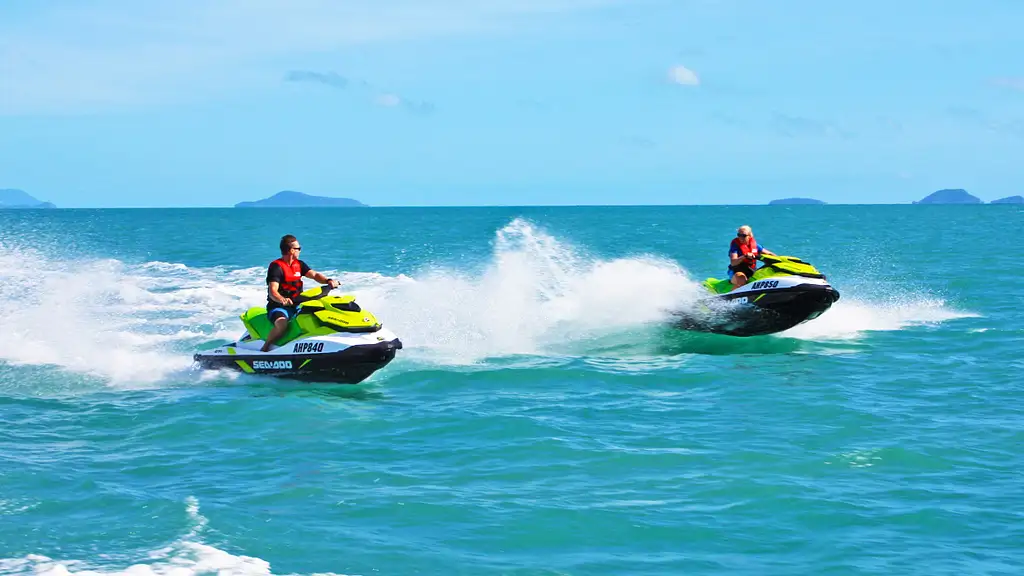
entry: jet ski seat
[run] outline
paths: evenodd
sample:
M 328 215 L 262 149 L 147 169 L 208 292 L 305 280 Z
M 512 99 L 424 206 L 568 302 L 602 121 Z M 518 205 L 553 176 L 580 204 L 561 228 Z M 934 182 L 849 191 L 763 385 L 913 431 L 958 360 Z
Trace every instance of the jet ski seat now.
M 362 310 L 351 294 L 344 296 L 330 296 L 302 301 L 295 316 L 289 320 L 287 332 L 275 343 L 280 346 L 301 337 L 318 336 L 341 332 L 375 332 L 381 329 L 381 325 L 371 313 Z M 252 307 L 239 317 L 253 340 L 264 340 L 273 328 L 265 307 Z M 306 295 L 317 290 L 302 293 Z

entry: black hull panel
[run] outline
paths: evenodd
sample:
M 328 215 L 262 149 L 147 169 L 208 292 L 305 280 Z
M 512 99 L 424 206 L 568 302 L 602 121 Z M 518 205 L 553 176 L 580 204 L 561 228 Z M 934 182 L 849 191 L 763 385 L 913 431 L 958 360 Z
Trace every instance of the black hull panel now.
M 221 370 L 225 369 L 243 372 L 318 383 L 358 384 L 391 362 L 402 345 L 399 339 L 374 344 L 354 346 L 339 352 L 324 354 L 275 355 L 254 353 L 231 355 L 214 355 L 194 354 L 194 360 L 204 369 Z
M 708 306 L 685 312 L 677 313 L 673 325 L 680 329 L 743 337 L 765 335 L 784 331 L 817 317 L 829 309 L 840 297 L 839 292 L 829 286 L 817 285 L 806 285 L 793 288 L 742 294 L 726 294 L 709 299 Z M 744 303 L 728 305 L 728 301 L 744 297 L 748 300 Z

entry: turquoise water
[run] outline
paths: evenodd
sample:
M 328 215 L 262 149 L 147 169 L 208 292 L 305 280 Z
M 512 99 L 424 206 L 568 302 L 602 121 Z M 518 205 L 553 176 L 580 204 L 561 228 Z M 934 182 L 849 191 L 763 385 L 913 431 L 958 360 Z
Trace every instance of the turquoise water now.
M 1020 308 L 1024 291 L 1014 271 L 1014 238 L 1024 221 L 1020 207 L 987 205 L 289 210 L 106 210 L 0 211 L 0 574 L 97 574 L 190 576 L 194 574 L 1019 574 L 1024 572 L 1024 367 Z M 239 335 L 238 312 L 263 302 L 265 269 L 282 233 L 299 235 L 307 263 L 337 278 L 406 343 L 395 362 L 358 387 L 323 386 L 192 371 L 192 351 Z M 700 280 L 723 274 L 728 241 L 740 223 L 751 224 L 759 241 L 775 252 L 805 257 L 824 271 L 844 297 L 823 317 L 782 334 L 751 339 L 679 333 L 664 326 L 665 309 L 694 301 Z

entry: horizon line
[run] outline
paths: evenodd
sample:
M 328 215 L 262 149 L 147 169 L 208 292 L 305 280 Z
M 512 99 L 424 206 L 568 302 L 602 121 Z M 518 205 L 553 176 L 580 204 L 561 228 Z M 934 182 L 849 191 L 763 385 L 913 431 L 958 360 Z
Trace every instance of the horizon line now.
M 463 209 L 468 208 L 632 208 L 655 207 L 781 207 L 804 206 L 904 206 L 950 205 L 965 206 L 992 205 L 1018 205 L 1014 203 L 997 203 L 993 201 L 983 201 L 972 203 L 922 203 L 918 201 L 903 202 L 833 202 L 778 204 L 765 203 L 761 204 L 738 203 L 732 204 L 692 204 L 670 203 L 632 204 L 440 204 L 436 205 L 426 204 L 341 206 L 278 206 L 256 207 L 221 206 L 90 206 L 70 207 L 0 206 L 0 210 L 23 211 L 87 210 L 240 210 L 311 209 L 356 210 L 371 208 L 386 209 L 435 208 Z

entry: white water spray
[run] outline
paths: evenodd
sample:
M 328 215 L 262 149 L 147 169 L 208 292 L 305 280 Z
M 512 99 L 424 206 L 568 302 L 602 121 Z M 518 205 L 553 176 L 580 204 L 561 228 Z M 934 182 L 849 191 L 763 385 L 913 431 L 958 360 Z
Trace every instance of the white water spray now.
M 325 272 L 342 281 L 342 292 L 355 294 L 358 301 L 401 337 L 406 347 L 390 370 L 409 359 L 438 366 L 475 364 L 499 357 L 520 355 L 551 356 L 587 354 L 587 346 L 600 340 L 601 355 L 615 355 L 615 339 L 652 333 L 672 309 L 690 305 L 702 295 L 698 282 L 674 261 L 647 255 L 609 259 L 595 258 L 518 218 L 496 232 L 492 257 L 480 273 L 436 267 L 408 276 L 389 277 L 374 273 Z M 70 261 L 0 246 L 0 361 L 16 365 L 53 365 L 77 373 L 98 377 L 120 386 L 149 385 L 172 378 L 191 382 L 192 351 L 211 340 L 230 341 L 242 334 L 238 315 L 248 307 L 265 305 L 265 268 L 191 268 L 175 263 L 154 262 L 132 266 L 114 260 Z M 912 295 L 879 303 L 866 301 L 840 286 L 844 298 L 821 317 L 778 336 L 811 340 L 840 340 L 860 337 L 867 331 L 888 330 L 970 316 L 950 309 L 941 301 Z M 25 260 L 35 263 L 32 276 L 20 269 Z
M 942 299 L 917 296 L 891 296 L 882 300 L 870 302 L 853 297 L 848 297 L 844 294 L 840 301 L 820 317 L 779 334 L 778 336 L 819 341 L 856 339 L 874 331 L 895 331 L 914 326 L 931 325 L 962 318 L 978 317 L 977 314 L 952 309 Z
M 588 258 L 523 220 L 516 220 L 497 232 L 492 262 L 476 277 L 455 270 L 435 269 L 416 279 L 389 282 L 360 288 L 360 301 L 371 309 L 401 336 L 409 354 L 443 363 L 471 363 L 490 357 L 524 354 L 539 355 L 561 352 L 566 344 L 653 324 L 665 318 L 666 311 L 684 301 L 694 301 L 699 288 L 676 263 L 650 256 L 605 260 Z

